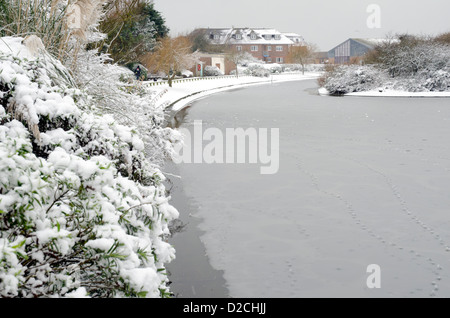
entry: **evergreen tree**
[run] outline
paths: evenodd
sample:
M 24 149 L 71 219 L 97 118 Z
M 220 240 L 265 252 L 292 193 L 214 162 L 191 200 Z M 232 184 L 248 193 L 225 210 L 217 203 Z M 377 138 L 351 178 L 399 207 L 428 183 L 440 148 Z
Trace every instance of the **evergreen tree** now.
M 121 0 L 129 5 L 126 6 L 112 6 L 101 26 L 101 30 L 107 34 L 107 38 L 102 44 L 103 48 L 118 63 L 123 64 L 139 61 L 139 58 L 148 52 L 152 51 L 158 39 L 168 34 L 169 30 L 161 13 L 154 9 L 154 3 L 141 0 Z

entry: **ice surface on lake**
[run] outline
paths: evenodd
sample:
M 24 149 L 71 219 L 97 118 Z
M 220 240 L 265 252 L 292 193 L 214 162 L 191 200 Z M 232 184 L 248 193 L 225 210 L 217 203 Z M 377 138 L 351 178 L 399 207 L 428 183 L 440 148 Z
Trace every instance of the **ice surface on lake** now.
M 195 103 L 188 113 L 184 127 L 195 120 L 202 120 L 204 126 L 221 128 L 246 127 L 280 128 L 280 169 L 276 175 L 261 175 L 257 164 L 179 164 L 184 193 L 194 204 L 194 214 L 202 219 L 200 227 L 205 233 L 201 238 L 214 268 L 222 270 L 232 297 L 450 297 L 450 104 L 448 99 L 418 98 L 327 97 L 308 93 L 306 89 L 316 86 L 314 80 L 262 86 L 221 93 Z M 370 289 L 365 282 L 370 274 L 365 271 L 370 264 L 378 264 L 381 269 L 381 288 Z

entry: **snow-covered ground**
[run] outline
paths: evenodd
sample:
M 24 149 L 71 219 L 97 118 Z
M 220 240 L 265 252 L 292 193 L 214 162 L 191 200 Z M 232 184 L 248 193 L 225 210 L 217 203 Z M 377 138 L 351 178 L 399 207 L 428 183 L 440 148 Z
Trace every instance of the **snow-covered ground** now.
M 412 92 L 396 90 L 371 90 L 367 91 L 348 93 L 344 95 L 346 96 L 372 97 L 450 97 L 450 92 Z M 325 88 L 321 87 L 318 91 L 320 95 L 329 95 L 329 92 Z
M 156 86 L 154 89 L 162 96 L 157 100 L 157 105 L 172 104 L 172 110 L 177 111 L 181 109 L 194 100 L 216 93 L 232 89 L 254 85 L 274 83 L 299 80 L 314 79 L 321 75 L 317 72 L 305 72 L 304 75 L 300 73 L 289 73 L 275 74 L 268 77 L 257 77 L 249 76 L 229 77 L 213 78 L 194 81 L 175 82 L 171 88 L 167 84 Z
M 383 91 L 375 90 L 371 90 L 373 91 L 359 92 L 345 94 L 348 96 L 359 96 L 364 97 L 362 96 L 379 97 L 450 97 L 450 92 L 409 92 L 405 91 L 387 90 L 381 90 Z

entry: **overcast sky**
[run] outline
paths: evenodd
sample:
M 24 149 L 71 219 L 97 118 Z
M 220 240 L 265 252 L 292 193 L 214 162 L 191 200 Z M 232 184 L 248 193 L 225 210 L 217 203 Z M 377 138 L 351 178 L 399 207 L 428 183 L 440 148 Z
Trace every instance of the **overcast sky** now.
M 198 27 L 245 27 L 274 28 L 282 32 L 293 32 L 302 35 L 306 41 L 313 42 L 323 51 L 327 51 L 350 37 L 368 38 L 383 37 L 388 34 L 403 33 L 430 35 L 434 35 L 450 31 L 450 0 L 320 0 L 316 1 L 308 0 L 276 0 L 272 1 L 264 0 L 154 0 L 155 7 L 165 17 L 167 26 L 171 29 L 172 36 L 189 32 Z M 373 20 L 375 11 L 366 12 L 370 4 L 376 4 L 380 10 L 379 20 Z M 372 24 L 370 28 L 367 23 L 368 18 L 374 23 L 379 21 L 381 25 Z

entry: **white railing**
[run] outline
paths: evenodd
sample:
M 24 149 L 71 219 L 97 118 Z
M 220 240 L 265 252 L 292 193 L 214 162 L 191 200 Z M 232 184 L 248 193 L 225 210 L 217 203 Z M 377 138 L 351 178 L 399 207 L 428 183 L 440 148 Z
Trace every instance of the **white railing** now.
M 172 80 L 172 83 L 179 83 L 195 81 L 200 81 L 209 80 L 235 78 L 248 77 L 252 77 L 249 75 L 238 75 L 240 76 L 232 75 L 223 75 L 221 76 L 214 76 L 196 77 L 192 77 Z M 164 80 L 160 81 L 147 81 L 143 82 L 151 86 L 162 85 L 168 84 L 168 80 Z

